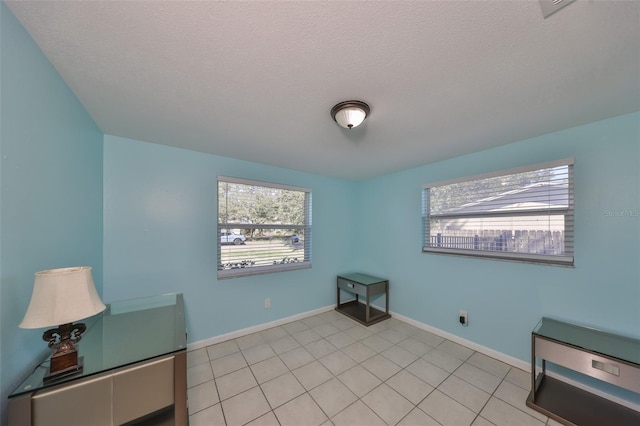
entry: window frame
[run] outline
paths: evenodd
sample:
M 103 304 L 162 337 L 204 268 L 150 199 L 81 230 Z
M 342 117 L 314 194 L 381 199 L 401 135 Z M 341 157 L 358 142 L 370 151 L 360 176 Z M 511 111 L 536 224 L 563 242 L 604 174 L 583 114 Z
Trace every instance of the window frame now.
M 216 196 L 217 218 L 217 279 L 223 279 L 271 273 L 311 268 L 312 252 L 312 189 L 276 183 L 231 177 L 225 176 L 218 176 L 217 181 L 218 192 Z M 228 183 L 291 191 L 304 192 L 304 225 L 257 223 L 250 224 L 244 223 L 234 223 L 220 222 L 220 205 L 219 192 L 221 183 Z M 228 243 L 222 243 L 220 236 L 222 232 L 226 232 L 230 229 L 299 229 L 304 231 L 304 260 L 296 262 L 254 266 L 231 269 L 221 268 L 221 262 L 223 246 L 228 246 Z
M 574 220 L 575 216 L 574 205 L 574 157 L 564 159 L 514 168 L 427 184 L 422 186 L 422 222 L 423 226 L 422 239 L 422 252 L 482 258 L 561 266 L 574 267 Z M 445 213 L 431 215 L 429 201 L 429 189 L 437 187 L 523 173 L 568 166 L 567 178 L 568 190 L 567 208 L 554 207 L 520 210 L 514 209 L 497 212 Z M 562 215 L 564 219 L 564 237 L 565 253 L 561 255 L 516 252 L 478 249 L 474 248 L 453 248 L 432 246 L 430 240 L 430 220 L 434 218 L 449 220 L 459 218 L 475 218 L 480 219 L 505 217 L 532 216 L 536 215 Z

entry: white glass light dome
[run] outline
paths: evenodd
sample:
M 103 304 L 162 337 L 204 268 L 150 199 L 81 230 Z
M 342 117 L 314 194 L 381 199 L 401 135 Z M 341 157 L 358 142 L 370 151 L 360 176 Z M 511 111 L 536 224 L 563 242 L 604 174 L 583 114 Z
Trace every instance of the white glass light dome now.
M 361 125 L 371 110 L 366 103 L 359 101 L 345 101 L 334 106 L 331 111 L 331 114 L 334 120 L 343 128 L 351 129 Z

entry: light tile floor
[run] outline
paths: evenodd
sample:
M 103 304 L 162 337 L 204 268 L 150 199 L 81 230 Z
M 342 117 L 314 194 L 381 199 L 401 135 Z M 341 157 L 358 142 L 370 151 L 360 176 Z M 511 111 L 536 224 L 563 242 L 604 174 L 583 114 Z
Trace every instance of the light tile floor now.
M 322 426 L 423 425 L 483 426 L 488 425 L 558 425 L 554 421 L 524 406 L 530 384 L 529 373 L 393 318 L 365 327 L 334 310 L 236 339 L 188 352 L 188 380 L 189 418 L 191 426 L 242 425 Z

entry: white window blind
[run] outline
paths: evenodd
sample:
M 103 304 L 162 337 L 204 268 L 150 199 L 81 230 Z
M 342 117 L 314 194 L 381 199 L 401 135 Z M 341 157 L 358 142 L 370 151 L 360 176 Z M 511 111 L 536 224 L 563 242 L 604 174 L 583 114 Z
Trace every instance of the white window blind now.
M 224 177 L 218 177 L 218 278 L 225 278 L 311 267 L 311 189 Z
M 553 162 L 424 186 L 423 191 L 423 218 L 424 222 L 423 251 L 565 265 L 572 266 L 574 262 L 573 249 L 574 243 L 573 158 Z

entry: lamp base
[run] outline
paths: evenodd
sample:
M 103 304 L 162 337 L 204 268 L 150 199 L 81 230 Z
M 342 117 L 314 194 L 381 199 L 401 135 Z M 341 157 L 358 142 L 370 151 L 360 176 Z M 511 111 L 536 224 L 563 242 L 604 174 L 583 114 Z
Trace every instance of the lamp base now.
M 76 354 L 76 362 L 75 364 L 62 369 L 56 371 L 54 365 L 54 361 L 52 356 L 51 363 L 45 374 L 43 378 L 43 383 L 48 383 L 60 380 L 61 379 L 81 373 L 83 371 L 84 361 L 84 357 L 77 357 L 77 351 Z M 54 371 L 52 374 L 52 370 Z
M 86 329 L 85 323 L 67 323 L 44 332 L 42 339 L 49 342 L 49 347 L 53 349 L 54 353 L 50 359 L 50 366 L 48 372 L 42 381 L 56 380 L 78 372 L 82 370 L 82 364 L 79 362 L 77 349 L 75 345 L 81 339 L 81 335 Z
M 62 371 L 78 365 L 78 355 L 77 348 L 73 344 L 69 343 L 63 347 L 63 350 L 58 350 L 51 356 L 50 361 L 51 365 L 50 370 L 54 372 Z

